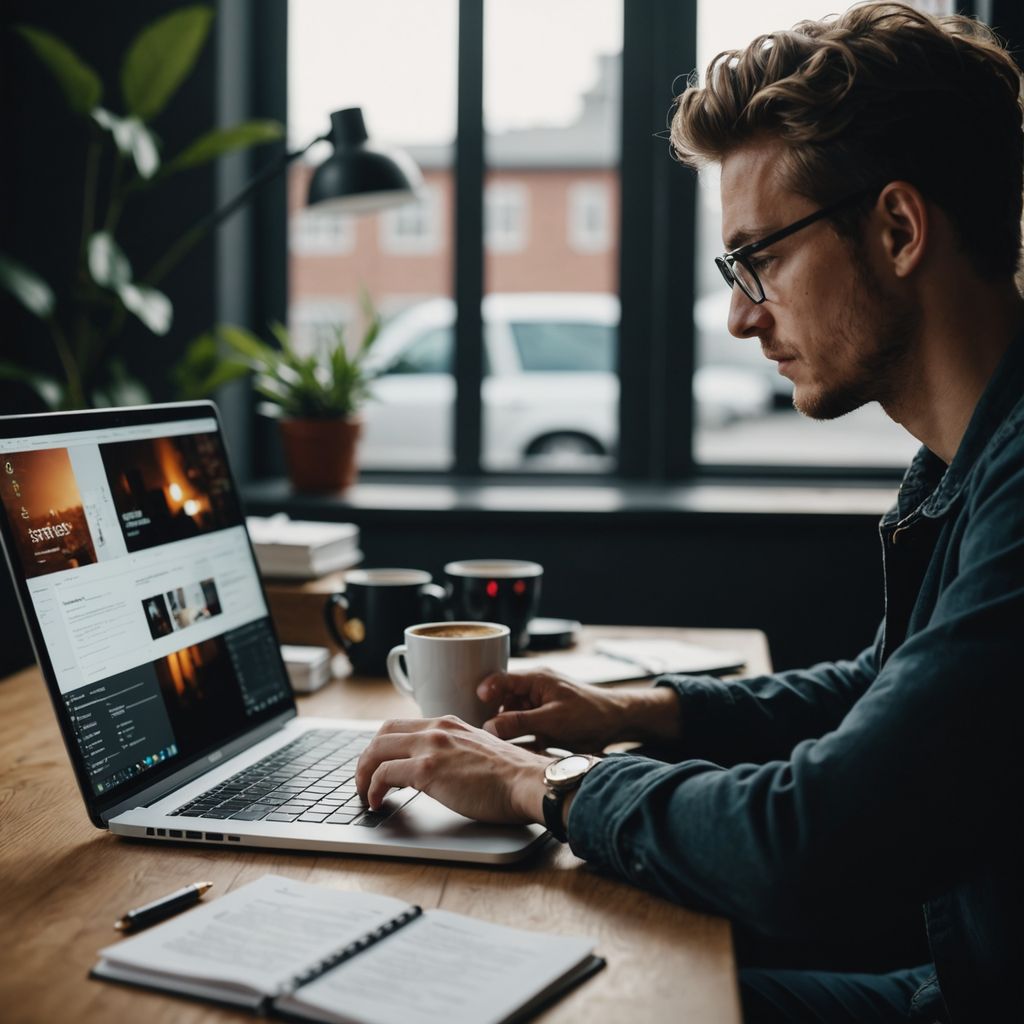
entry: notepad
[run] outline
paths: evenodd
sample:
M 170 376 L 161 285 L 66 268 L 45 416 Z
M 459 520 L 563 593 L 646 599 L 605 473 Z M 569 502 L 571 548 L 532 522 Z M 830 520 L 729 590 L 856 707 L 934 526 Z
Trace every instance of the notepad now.
M 670 674 L 718 674 L 736 670 L 744 667 L 745 659 L 735 651 L 713 648 L 670 639 L 650 638 L 599 639 L 595 644 L 593 653 L 554 652 L 535 657 L 511 658 L 508 671 L 519 673 L 546 669 L 574 683 L 598 685 L 637 680 Z
M 268 874 L 257 881 L 147 931 L 102 949 L 91 976 L 308 1020 L 344 1024 L 500 1024 L 525 1017 L 604 965 L 589 939 L 524 931 L 441 910 L 423 910 L 400 900 L 371 893 L 334 890 Z

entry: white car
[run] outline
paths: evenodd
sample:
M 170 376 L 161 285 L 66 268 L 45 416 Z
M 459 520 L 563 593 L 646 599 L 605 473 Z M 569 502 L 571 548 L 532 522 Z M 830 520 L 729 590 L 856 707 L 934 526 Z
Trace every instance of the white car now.
M 619 304 L 617 296 L 593 293 L 491 294 L 483 298 L 484 351 L 482 462 L 488 470 L 548 466 L 606 468 L 616 447 L 618 390 L 617 355 Z M 453 449 L 453 408 L 456 384 L 452 375 L 455 307 L 451 299 L 435 297 L 409 308 L 384 326 L 367 360 L 367 369 L 375 375 L 371 398 L 363 408 L 364 432 L 360 447 L 360 463 L 367 468 L 447 468 Z M 694 388 L 701 421 L 719 423 L 764 412 L 770 406 L 771 392 L 760 375 L 719 366 L 695 375 Z

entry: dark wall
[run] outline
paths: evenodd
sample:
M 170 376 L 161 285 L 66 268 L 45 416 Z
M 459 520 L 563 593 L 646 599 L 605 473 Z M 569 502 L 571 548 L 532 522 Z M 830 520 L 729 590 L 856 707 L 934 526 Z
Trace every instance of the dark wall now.
M 643 512 L 632 513 L 514 512 L 471 510 L 391 510 L 333 506 L 315 499 L 289 499 L 272 495 L 264 484 L 253 487 L 246 507 L 253 514 L 271 514 L 285 507 L 293 517 L 348 520 L 360 525 L 365 567 L 423 567 L 439 578 L 446 561 L 476 556 L 535 559 L 545 566 L 541 605 L 542 615 L 579 619 L 585 623 L 760 628 L 767 633 L 776 667 L 799 667 L 820 660 L 854 656 L 872 640 L 883 610 L 881 563 L 875 515 L 756 515 Z
M 107 0 L 102 6 L 65 2 L 43 4 L 11 0 L 4 5 L 0 38 L 5 154 L 0 164 L 0 194 L 4 195 L 0 247 L 42 275 L 66 302 L 73 283 L 82 224 L 85 160 L 91 130 L 85 118 L 71 113 L 55 80 L 11 26 L 23 24 L 45 29 L 65 41 L 103 78 L 102 106 L 119 115 L 124 113 L 119 80 L 122 54 L 142 27 L 182 4 L 161 0 L 140 4 L 126 0 Z M 200 245 L 158 285 L 174 301 L 175 315 L 171 334 L 158 339 L 129 314 L 113 348 L 159 400 L 174 397 L 168 375 L 185 342 L 211 325 L 214 315 L 214 247 L 209 241 Z M 211 209 L 216 198 L 213 171 L 206 167 L 187 171 L 127 204 L 116 236 L 140 277 L 185 229 Z M 216 123 L 214 46 L 212 32 L 194 71 L 151 126 L 159 137 L 162 154 L 168 158 Z M 3 357 L 27 366 L 57 373 L 59 365 L 50 336 L 43 326 L 6 296 L 2 296 Z M 32 396 L 6 386 L 2 395 L 6 411 L 31 406 Z M 111 147 L 106 144 L 99 175 L 102 212 L 112 167 Z

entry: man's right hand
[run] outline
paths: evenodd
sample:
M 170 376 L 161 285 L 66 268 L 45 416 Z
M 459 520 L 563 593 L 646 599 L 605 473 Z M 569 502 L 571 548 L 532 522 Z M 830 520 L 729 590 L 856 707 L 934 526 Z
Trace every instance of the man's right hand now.
M 563 745 L 577 752 L 600 751 L 610 743 L 625 740 L 670 739 L 678 734 L 678 700 L 673 690 L 665 688 L 603 690 L 571 683 L 547 671 L 520 674 L 496 673 L 480 682 L 477 692 L 482 700 L 501 704 L 500 712 L 482 725 L 484 729 L 505 740 L 529 734 L 534 735 L 539 743 Z

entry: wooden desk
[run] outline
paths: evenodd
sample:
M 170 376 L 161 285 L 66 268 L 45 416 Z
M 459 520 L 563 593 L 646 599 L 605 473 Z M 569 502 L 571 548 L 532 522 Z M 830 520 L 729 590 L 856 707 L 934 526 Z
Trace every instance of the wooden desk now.
M 194 845 L 149 844 L 115 838 L 93 827 L 86 816 L 38 669 L 28 669 L 0 683 L 0 936 L 0 1014 L 10 1022 L 107 1021 L 187 1024 L 250 1019 L 245 1013 L 86 979 L 99 948 L 116 940 L 112 922 L 123 912 L 197 879 L 214 880 L 213 898 L 270 871 L 340 889 L 369 890 L 514 926 L 592 936 L 609 966 L 537 1018 L 544 1022 L 680 1022 L 735 1024 L 740 1020 L 728 922 L 687 910 L 594 871 L 554 842 L 524 864 L 499 868 L 320 854 L 290 854 Z M 410 713 L 410 705 L 384 680 L 337 681 L 298 702 L 301 714 L 377 718 Z M 769 669 L 766 639 L 757 631 L 678 630 L 678 638 L 741 650 L 752 673 Z M 642 635 L 646 630 L 594 629 L 590 634 Z

